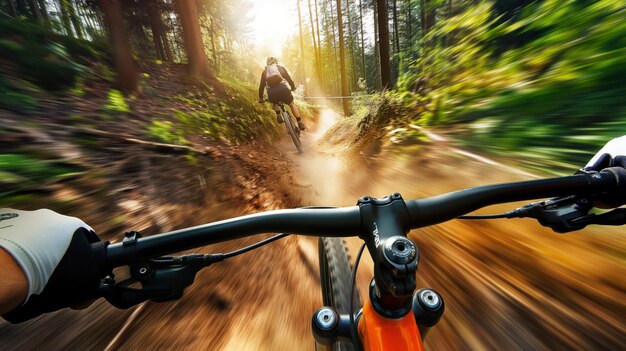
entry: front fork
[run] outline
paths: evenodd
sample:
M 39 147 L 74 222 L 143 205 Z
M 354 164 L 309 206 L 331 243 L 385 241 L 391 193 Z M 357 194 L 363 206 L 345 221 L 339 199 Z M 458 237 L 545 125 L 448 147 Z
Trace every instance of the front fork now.
M 412 312 L 400 318 L 391 318 L 380 315 L 372 306 L 371 300 L 367 300 L 365 304 L 355 317 L 359 338 L 358 342 L 362 342 L 367 350 L 376 350 L 376 345 L 382 345 L 391 350 L 403 349 L 418 350 L 424 349 L 422 345 L 431 328 L 436 325 L 441 318 L 445 309 L 443 298 L 435 290 L 424 288 L 414 292 L 412 300 Z M 339 341 L 352 342 L 349 314 L 339 315 L 333 307 L 323 307 L 314 312 L 312 319 L 312 328 L 316 343 L 316 350 L 332 350 L 332 346 Z M 370 297 L 374 286 L 374 280 L 370 287 Z
M 358 329 L 360 338 L 364 342 L 366 349 L 379 349 L 368 347 L 368 338 L 373 336 L 372 343 L 378 338 L 384 338 L 383 342 L 392 346 L 413 348 L 413 343 L 399 344 L 393 342 L 414 334 L 415 342 L 420 345 L 422 340 L 441 317 L 445 308 L 443 298 L 432 289 L 421 289 L 416 291 L 416 276 L 419 258 L 418 248 L 407 236 L 410 229 L 410 218 L 406 204 L 399 192 L 380 199 L 365 196 L 357 202 L 361 217 L 361 228 L 359 237 L 365 241 L 374 262 L 374 278 L 370 284 L 369 297 L 359 315 Z M 347 318 L 339 315 L 329 306 L 316 311 L 313 317 L 313 331 L 318 344 L 331 345 L 338 340 L 351 340 L 351 329 Z M 324 324 L 324 318 L 333 322 Z

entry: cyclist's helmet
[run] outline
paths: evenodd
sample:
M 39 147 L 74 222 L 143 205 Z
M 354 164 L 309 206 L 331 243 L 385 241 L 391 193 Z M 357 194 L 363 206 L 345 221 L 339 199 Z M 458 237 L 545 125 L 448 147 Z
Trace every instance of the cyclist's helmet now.
M 278 61 L 276 57 L 270 56 L 269 58 L 268 56 L 266 63 L 268 66 L 274 64 L 278 64 Z

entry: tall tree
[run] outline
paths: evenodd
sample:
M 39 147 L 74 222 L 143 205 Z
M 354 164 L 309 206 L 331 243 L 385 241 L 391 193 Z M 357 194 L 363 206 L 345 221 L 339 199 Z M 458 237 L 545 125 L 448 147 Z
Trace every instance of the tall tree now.
M 357 74 L 356 65 L 356 58 L 354 46 L 355 45 L 354 40 L 354 33 L 352 29 L 351 11 L 350 0 L 346 0 L 347 23 L 348 25 L 348 41 L 350 49 L 351 69 L 351 73 L 350 78 L 352 89 L 350 90 L 356 90 L 356 78 Z
M 412 42 L 412 32 L 413 34 L 412 25 L 412 7 L 411 0 L 407 0 L 407 15 L 406 19 L 407 33 L 407 42 L 410 46 Z
M 315 27 L 313 19 L 313 12 L 312 10 L 311 1 L 307 0 L 308 4 L 309 14 L 311 27 L 311 31 L 314 51 L 316 63 L 316 67 L 318 83 L 319 87 L 323 90 L 323 83 L 321 65 L 320 58 L 318 55 L 318 47 L 315 34 Z M 321 47 L 321 43 L 320 44 Z
M 66 0 L 59 0 L 60 12 L 60 16 L 62 25 L 65 31 L 65 34 L 69 36 L 73 36 L 73 32 L 71 26 L 69 13 Z
M 365 52 L 365 41 L 364 36 L 363 15 L 363 7 L 362 0 L 359 0 L 359 9 L 360 17 L 359 21 L 360 25 L 360 31 L 361 47 L 362 75 L 365 80 L 366 77 L 366 73 Z
M 422 36 L 425 36 L 431 29 L 435 23 L 435 12 L 431 1 L 427 0 L 421 0 L 422 26 Z
M 400 47 L 399 34 L 398 26 L 397 5 L 397 0 L 393 0 L 393 9 L 392 7 L 393 14 L 393 18 L 395 49 L 396 55 L 399 55 L 400 51 Z
M 376 0 L 376 8 L 377 12 L 379 48 L 380 62 L 380 80 L 383 91 L 384 90 L 391 88 L 390 75 L 390 46 L 389 39 L 388 16 L 387 8 L 385 0 Z
M 379 32 L 378 27 L 378 12 L 375 7 L 377 6 L 376 2 L 372 2 L 373 6 L 374 22 L 374 74 L 373 85 L 378 89 L 382 89 L 381 81 L 380 76 L 380 48 L 379 44 L 380 42 L 378 32 Z
M 83 38 L 83 33 L 82 24 L 76 12 L 75 7 L 72 1 L 73 0 L 63 0 L 61 1 L 66 1 L 68 13 L 73 26 L 75 32 L 78 38 Z
M 341 93 L 343 97 L 349 96 L 349 92 L 347 80 L 347 76 L 345 60 L 345 50 L 344 37 L 343 24 L 342 13 L 341 0 L 337 0 L 337 17 L 338 25 L 339 45 L 340 59 L 341 81 Z M 348 101 L 346 98 L 342 98 L 342 103 L 344 114 L 345 116 L 349 116 L 350 112 Z
M 30 0 L 30 6 L 34 15 L 36 21 L 39 22 L 43 22 L 43 18 L 42 13 L 40 9 L 39 4 L 36 0 Z
M 333 61 L 331 65 L 334 70 L 333 76 L 336 78 L 334 79 L 335 85 L 335 90 L 338 94 L 341 91 L 340 80 L 336 79 L 340 74 L 337 73 L 337 69 L 338 65 L 337 60 L 338 56 L 337 47 L 337 37 L 335 27 L 335 19 L 334 14 L 336 13 L 333 9 L 333 5 L 332 0 L 330 0 L 330 9 L 331 7 L 330 16 L 330 22 L 332 37 L 331 43 L 332 43 L 333 54 L 332 57 Z
M 10 13 L 12 17 L 17 17 L 18 15 L 17 8 L 17 4 L 16 6 L 15 0 L 8 0 L 10 7 Z
M 209 64 L 204 48 L 199 22 L 199 14 L 197 9 L 195 0 L 176 0 L 177 8 L 182 26 L 184 43 L 187 54 L 188 64 L 188 71 L 192 78 L 196 80 L 201 81 L 207 78 L 216 81 Z
M 318 61 L 320 66 L 320 70 L 324 69 L 323 68 L 323 63 L 321 51 L 322 44 L 321 46 L 320 31 L 320 24 L 319 19 L 318 4 L 318 0 L 314 0 L 315 10 L 316 33 L 317 34 L 318 52 L 317 50 Z M 320 84 L 323 84 L 324 77 L 322 72 L 321 79 L 322 77 L 322 83 Z
M 119 0 L 99 0 L 99 4 L 104 17 L 104 21 L 109 32 L 110 41 L 113 52 L 114 65 L 116 69 L 117 76 L 117 80 L 116 84 L 118 88 L 126 92 L 132 92 L 137 90 L 137 76 L 128 34 L 123 18 L 121 7 Z
M 300 0 L 297 0 L 298 23 L 299 27 L 299 32 L 300 50 L 301 60 L 300 58 L 301 64 L 301 77 L 302 81 L 306 84 L 306 72 L 304 52 L 304 43 L 302 25 L 301 9 Z M 306 88 L 305 86 L 305 90 L 306 92 Z

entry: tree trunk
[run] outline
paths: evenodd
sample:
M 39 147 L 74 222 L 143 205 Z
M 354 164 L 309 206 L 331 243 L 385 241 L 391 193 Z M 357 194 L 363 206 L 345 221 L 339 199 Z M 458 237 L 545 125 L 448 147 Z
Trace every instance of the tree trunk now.
M 71 26 L 70 20 L 68 12 L 66 0 L 59 0 L 60 10 L 60 16 L 62 25 L 65 31 L 67 36 L 73 36 L 73 32 Z
M 340 74 L 338 74 L 337 69 L 338 65 L 337 60 L 338 56 L 337 47 L 337 39 L 335 27 L 335 19 L 333 13 L 337 13 L 333 9 L 332 0 L 330 2 L 331 13 L 331 17 L 332 41 L 332 47 L 334 55 L 333 56 L 333 61 L 334 61 L 332 65 L 334 72 L 333 74 L 335 78 L 334 80 L 335 84 L 335 93 L 339 93 L 341 89 L 340 82 L 337 78 Z
M 48 26 L 50 25 L 49 20 L 49 15 L 47 10 L 46 1 L 47 0 L 37 0 L 45 25 Z
M 11 12 L 11 16 L 15 18 L 16 17 L 18 17 L 17 7 L 15 1 L 16 0 L 8 0 L 10 7 Z
M 163 45 L 161 34 L 159 27 L 160 17 L 159 9 L 156 7 L 151 7 L 147 9 L 150 16 L 150 27 L 152 34 L 153 42 L 157 60 L 165 60 L 165 51 Z
M 215 20 L 214 18 L 211 18 L 210 34 L 212 53 L 213 62 L 216 67 L 219 67 L 218 64 L 217 55 L 217 51 L 215 43 L 215 28 L 214 24 Z M 219 68 L 218 69 L 219 72 Z
M 63 0 L 61 1 L 66 1 L 67 9 L 70 18 L 75 32 L 78 38 L 82 39 L 83 35 L 82 24 L 76 13 L 76 11 L 73 3 L 72 0 Z
M 316 30 L 317 36 L 318 50 L 316 54 L 317 54 L 318 58 L 321 81 L 322 87 L 324 83 L 323 64 L 323 63 L 321 51 L 322 46 L 321 44 L 319 23 L 319 19 L 318 4 L 317 0 L 314 1 L 315 8 L 315 12 Z
M 302 24 L 301 9 L 300 0 L 297 0 L 298 21 L 299 31 L 300 48 L 301 60 L 301 80 L 305 85 L 305 92 L 306 90 L 306 61 L 304 55 L 304 46 L 303 35 Z
M 422 20 L 422 36 L 426 36 L 431 29 L 435 23 L 435 15 L 434 10 L 430 4 L 428 0 L 421 0 Z
M 359 0 L 360 25 L 361 45 L 361 51 L 362 69 L 362 73 L 363 79 L 366 79 L 366 72 L 365 51 L 364 31 L 363 22 L 363 9 L 362 0 Z
M 167 36 L 167 32 L 164 27 L 164 24 L 160 16 L 159 18 L 159 31 L 161 35 L 162 42 L 165 53 L 165 58 L 167 62 L 173 62 L 173 56 L 169 40 Z
M 333 19 L 332 14 L 332 8 L 333 6 L 332 1 L 326 0 L 323 2 L 323 6 L 322 12 L 324 15 L 323 26 L 324 24 L 324 38 L 326 42 L 326 46 L 328 49 L 328 54 L 333 60 L 337 55 L 333 56 L 334 42 L 334 28 L 332 23 Z M 336 90 L 332 85 L 336 81 L 333 79 L 325 79 L 328 85 L 327 88 L 328 94 L 335 94 Z M 330 67 L 330 77 L 337 77 L 337 65 L 331 62 Z M 331 37 L 331 27 L 333 31 L 333 35 Z M 330 10 L 328 5 L 330 1 Z
M 374 68 L 374 78 L 373 82 L 377 89 L 382 89 L 381 81 L 380 76 L 380 42 L 378 34 L 379 30 L 378 29 L 378 13 L 375 6 L 373 10 L 374 18 L 374 55 L 375 59 Z
M 354 46 L 354 38 L 352 28 L 351 14 L 350 7 L 350 0 L 346 0 L 346 6 L 348 25 L 348 34 L 347 38 L 349 45 L 350 49 L 351 67 L 351 91 L 356 90 L 357 83 L 357 79 L 356 77 L 357 73 L 356 66 L 356 58 Z
M 377 5 L 379 46 L 380 54 L 380 71 L 381 85 L 383 90 L 391 88 L 390 77 L 390 50 L 388 20 L 387 6 L 385 0 L 376 0 Z
M 129 40 L 129 36 L 124 22 L 119 0 L 100 0 L 99 4 L 104 17 L 104 21 L 109 32 L 110 41 L 113 52 L 113 59 L 117 74 L 117 87 L 126 92 L 133 92 L 137 90 L 137 77 L 135 67 L 135 63 L 132 56 L 132 51 Z
M 407 39 L 410 46 L 412 42 L 412 9 L 411 0 L 407 0 L 407 9 L 408 9 L 406 25 L 407 25 Z
M 345 60 L 345 51 L 344 38 L 343 25 L 341 4 L 341 0 L 337 0 L 337 15 L 338 25 L 339 45 L 340 59 L 341 81 L 341 93 L 344 97 L 349 95 L 349 91 L 347 83 L 347 76 Z M 350 116 L 350 110 L 347 98 L 343 98 L 342 103 L 344 114 L 344 116 Z
M 43 20 L 42 14 L 40 10 L 38 2 L 35 0 L 30 0 L 30 5 L 36 21 L 41 23 Z
M 194 80 L 201 81 L 207 79 L 216 80 L 209 66 L 208 60 L 204 49 L 198 16 L 198 12 L 195 0 L 176 0 L 177 7 L 183 31 L 183 38 L 188 60 L 188 69 L 189 73 Z
M 400 52 L 399 29 L 398 31 L 397 7 L 397 0 L 393 0 L 393 23 L 394 29 L 395 47 L 396 45 L 395 51 L 398 56 Z
M 311 0 L 307 0 L 309 10 L 309 14 L 311 26 L 311 32 L 313 44 L 314 52 L 316 63 L 317 78 L 319 87 L 322 91 L 324 90 L 323 83 L 321 68 L 320 58 L 318 55 L 318 46 L 316 41 L 315 30 L 315 25 L 313 19 L 313 13 L 311 4 Z M 321 47 L 321 43 L 320 44 Z

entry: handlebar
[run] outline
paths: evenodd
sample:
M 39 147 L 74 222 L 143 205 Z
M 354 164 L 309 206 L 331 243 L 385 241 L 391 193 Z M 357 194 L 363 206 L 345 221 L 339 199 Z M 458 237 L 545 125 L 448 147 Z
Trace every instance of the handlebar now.
M 144 238 L 129 238 L 120 243 L 111 244 L 106 247 L 104 260 L 107 267 L 111 268 L 135 263 L 152 258 L 200 246 L 213 244 L 258 234 L 281 232 L 313 236 L 330 236 L 341 237 L 361 235 L 364 230 L 360 208 L 355 206 L 340 208 L 306 208 L 286 210 L 278 210 L 244 216 L 156 235 Z M 500 203 L 568 195 L 595 195 L 618 190 L 626 193 L 626 170 L 619 168 L 564 177 L 475 187 L 428 198 L 406 201 L 410 226 L 410 230 L 444 222 L 483 207 Z
M 360 214 L 357 206 L 341 208 L 307 208 L 271 211 L 244 216 L 183 229 L 139 239 L 108 245 L 106 252 L 106 258 L 110 266 L 115 267 L 132 263 L 147 259 L 204 245 L 208 245 L 263 233 L 283 232 L 293 234 L 320 236 L 334 236 L 341 237 L 358 235 L 360 226 Z

